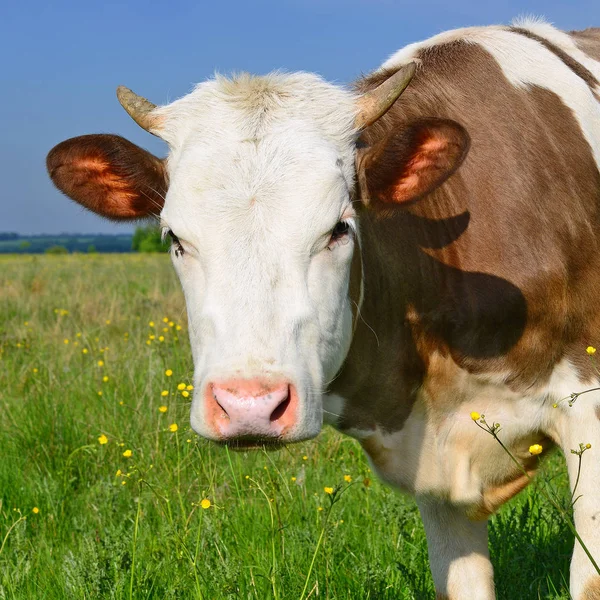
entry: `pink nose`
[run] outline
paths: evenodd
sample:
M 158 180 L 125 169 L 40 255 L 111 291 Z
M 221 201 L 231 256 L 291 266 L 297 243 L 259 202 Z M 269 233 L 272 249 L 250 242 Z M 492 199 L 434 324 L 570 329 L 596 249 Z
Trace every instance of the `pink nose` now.
M 232 380 L 207 384 L 205 396 L 207 424 L 223 439 L 232 439 L 240 437 L 273 438 L 283 436 L 296 422 L 298 400 L 295 387 L 287 382 L 276 382 L 257 379 L 249 380 Z

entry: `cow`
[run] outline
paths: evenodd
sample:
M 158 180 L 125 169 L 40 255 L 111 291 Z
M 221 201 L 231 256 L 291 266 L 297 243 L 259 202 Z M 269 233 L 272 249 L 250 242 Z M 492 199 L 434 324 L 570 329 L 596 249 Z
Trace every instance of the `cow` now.
M 140 126 L 168 143 L 168 157 L 162 160 L 117 135 L 87 135 L 60 142 L 48 155 L 47 168 L 55 185 L 78 203 L 106 218 L 121 221 L 156 216 L 172 244 L 172 260 L 185 294 L 195 372 L 190 424 L 197 433 L 216 442 L 246 448 L 281 445 L 315 437 L 326 422 L 359 440 L 381 479 L 415 496 L 423 519 L 437 598 L 485 600 L 496 597 L 487 539 L 487 517 L 526 486 L 541 457 L 528 449 L 560 447 L 565 455 L 572 486 L 576 483 L 579 443 L 590 444 L 579 478 L 574 514 L 576 528 L 592 556 L 600 559 L 600 392 L 578 393 L 599 386 L 593 353 L 600 336 L 600 29 L 565 33 L 542 21 L 524 20 L 511 25 L 457 29 L 405 47 L 348 90 L 306 72 L 213 78 L 171 104 L 159 107 L 121 86 L 117 93 L 122 106 Z M 575 600 L 600 599 L 600 577 L 578 541 L 571 562 L 570 591 Z M 501 425 L 498 437 L 523 468 L 518 466 L 490 434 L 475 425 L 471 413 L 485 414 L 488 423 Z

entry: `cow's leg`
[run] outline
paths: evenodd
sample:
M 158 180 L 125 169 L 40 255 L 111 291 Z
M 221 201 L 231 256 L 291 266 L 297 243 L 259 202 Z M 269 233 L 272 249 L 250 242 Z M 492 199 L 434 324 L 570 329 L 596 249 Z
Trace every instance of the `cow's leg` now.
M 489 559 L 487 521 L 473 521 L 468 519 L 463 508 L 456 507 L 448 503 L 427 497 L 418 497 L 417 501 L 421 514 L 426 532 L 431 569 L 436 589 L 436 599 L 441 600 L 495 600 L 495 595 L 492 566 Z
M 575 493 L 574 518 L 577 531 L 597 563 L 600 564 L 600 392 L 591 392 L 578 397 L 573 406 L 569 407 L 567 403 L 562 403 L 554 410 L 559 412 L 556 418 L 559 441 L 566 458 L 572 492 L 576 482 L 579 466 L 579 457 L 570 450 L 579 450 L 580 444 L 590 444 L 591 448 L 585 451 L 581 460 L 581 468 Z M 571 564 L 570 585 L 571 596 L 575 600 L 600 600 L 600 578 L 579 542 L 576 541 Z

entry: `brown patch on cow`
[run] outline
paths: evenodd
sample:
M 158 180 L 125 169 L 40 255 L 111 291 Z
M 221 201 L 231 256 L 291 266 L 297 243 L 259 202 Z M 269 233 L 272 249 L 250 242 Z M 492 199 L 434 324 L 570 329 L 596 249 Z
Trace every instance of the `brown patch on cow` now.
M 589 28 L 579 31 L 572 31 L 568 33 L 574 40 L 577 46 L 586 54 L 600 63 L 600 28 Z
M 590 581 L 586 585 L 583 592 L 582 600 L 600 600 L 600 576 L 594 575 Z
M 481 503 L 468 509 L 467 514 L 468 518 L 475 521 L 486 520 L 500 508 L 504 504 L 524 489 L 530 483 L 530 479 L 535 473 L 535 469 L 528 471 L 529 477 L 523 474 L 512 480 L 497 486 L 487 488 L 483 494 Z
M 48 153 L 47 166 L 50 177 L 58 189 L 91 211 L 113 220 L 124 220 L 137 219 L 159 214 L 162 208 L 168 185 L 164 162 L 158 158 L 120 136 L 96 134 L 72 138 L 57 145 Z
M 590 375 L 591 365 L 584 348 L 596 339 L 600 345 L 600 316 L 594 296 L 600 288 L 600 176 L 589 146 L 571 110 L 554 93 L 542 88 L 521 89 L 511 85 L 492 56 L 478 45 L 459 42 L 423 49 L 418 57 L 420 66 L 407 90 L 386 114 L 363 132 L 360 145 L 386 153 L 379 144 L 400 135 L 415 122 L 429 118 L 450 120 L 464 128 L 471 138 L 471 149 L 458 171 L 422 199 L 396 210 L 376 211 L 357 205 L 361 233 L 364 297 L 353 340 L 344 367 L 330 389 L 347 399 L 342 427 L 372 428 L 375 422 L 387 432 L 401 430 L 424 383 L 429 379 L 433 352 L 449 358 L 463 371 L 504 376 L 511 390 L 525 393 L 545 385 L 557 364 L 567 358 L 584 377 Z M 360 93 L 378 86 L 391 72 L 379 72 L 356 83 Z M 359 172 L 370 191 L 383 189 L 374 178 L 377 156 L 367 172 Z M 438 373 L 439 388 L 456 383 L 457 369 Z M 437 392 L 430 401 L 436 406 Z M 393 163 L 393 152 L 385 157 Z
M 570 69 L 579 77 L 595 92 L 595 87 L 600 85 L 598 79 L 585 67 L 579 62 L 563 50 L 548 40 L 526 29 L 518 27 L 510 27 L 509 30 L 524 36 L 539 43 L 556 56 Z

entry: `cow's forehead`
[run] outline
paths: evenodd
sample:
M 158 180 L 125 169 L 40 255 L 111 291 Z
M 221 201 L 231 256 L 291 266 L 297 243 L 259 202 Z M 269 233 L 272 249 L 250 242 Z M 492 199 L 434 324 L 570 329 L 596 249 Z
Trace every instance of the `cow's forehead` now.
M 272 218 L 314 218 L 317 212 L 326 220 L 337 219 L 335 215 L 353 183 L 354 171 L 354 97 L 348 91 L 325 82 L 314 75 L 301 73 L 289 75 L 276 74 L 263 77 L 241 76 L 234 80 L 220 78 L 200 85 L 193 93 L 162 109 L 167 116 L 166 138 L 171 148 L 169 163 L 171 185 L 163 216 L 171 224 L 175 218 L 182 225 L 195 217 L 214 220 L 224 216 L 228 221 L 237 214 L 243 219 L 249 210 L 268 211 Z
M 354 140 L 355 95 L 345 88 L 328 83 L 315 74 L 307 73 L 274 73 L 264 76 L 254 76 L 242 74 L 230 79 L 219 76 L 198 85 L 191 93 L 158 110 L 165 118 L 162 133 L 174 152 L 184 149 L 186 145 L 199 143 L 210 144 L 215 141 L 259 140 L 265 135 L 275 130 L 285 128 L 290 121 L 302 122 L 341 150 Z

